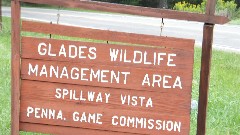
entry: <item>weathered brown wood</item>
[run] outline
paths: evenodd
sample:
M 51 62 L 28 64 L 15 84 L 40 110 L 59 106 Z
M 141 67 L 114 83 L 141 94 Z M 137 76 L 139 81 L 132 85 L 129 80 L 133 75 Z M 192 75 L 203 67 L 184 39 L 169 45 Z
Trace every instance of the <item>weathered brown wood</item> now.
M 62 6 L 75 8 L 79 8 L 86 9 L 103 11 L 121 13 L 136 15 L 139 15 L 152 17 L 165 18 L 181 20 L 195 21 L 200 22 L 210 23 L 217 24 L 224 24 L 230 21 L 227 17 L 226 17 L 210 15 L 205 14 L 201 14 L 185 12 L 181 12 L 172 10 L 160 9 L 149 8 L 133 6 L 124 5 L 118 4 L 114 4 L 102 2 L 86 1 L 65 0 L 64 1 L 60 0 L 50 0 L 52 1 L 46 0 L 22 0 L 20 1 L 26 2 L 42 4 L 46 4 L 58 6 Z
M 201 68 L 200 76 L 199 95 L 199 104 L 198 109 L 197 128 L 197 135 L 205 135 L 206 133 L 206 126 L 208 98 L 210 72 L 211 62 L 212 52 L 213 34 L 214 24 L 204 24 L 203 33 L 202 49 Z M 214 15 L 215 14 L 216 0 L 208 0 L 206 6 L 206 14 L 210 15 Z
M 209 85 L 210 71 L 212 52 L 213 33 L 213 31 L 214 25 L 210 24 L 205 24 L 204 27 L 203 43 L 202 48 L 202 55 L 201 70 L 200 79 L 199 94 L 199 98 L 198 115 L 197 134 L 198 135 L 205 135 L 206 133 L 206 123 L 207 111 L 208 97 Z
M 114 135 L 135 135 L 137 134 L 122 132 L 114 132 L 108 131 L 98 130 L 79 128 L 69 127 L 57 126 L 47 125 L 39 124 L 27 123 L 21 122 L 20 124 L 20 128 L 22 131 L 35 132 L 50 134 L 57 135 Z
M 208 0 L 206 4 L 206 14 L 209 15 L 214 15 L 215 13 L 216 4 L 217 0 Z
M 35 123 L 48 124 L 48 127 L 57 127 L 51 125 L 61 125 L 67 126 L 69 130 L 73 129 L 68 126 L 75 127 L 79 127 L 95 129 L 100 129 L 95 132 L 100 133 L 104 133 L 99 131 L 99 130 L 103 130 L 125 132 L 151 134 L 161 134 L 162 132 L 158 131 L 154 131 L 143 129 L 129 129 L 126 127 L 127 129 L 122 130 L 123 127 L 113 127 L 109 124 L 111 120 L 111 117 L 115 115 L 120 116 L 132 116 L 142 118 L 140 117 L 155 118 L 160 119 L 162 115 L 169 120 L 173 120 L 177 119 L 183 123 L 182 128 L 180 133 L 176 133 L 177 134 L 188 134 L 189 127 L 184 126 L 189 126 L 189 122 L 190 118 L 190 103 L 191 94 L 184 96 L 180 94 L 172 95 L 166 95 L 166 93 L 161 93 L 155 92 L 151 93 L 145 92 L 140 92 L 132 90 L 109 89 L 103 88 L 72 85 L 52 83 L 41 82 L 22 80 L 21 103 L 21 122 L 28 122 Z M 94 91 L 103 93 L 107 92 L 111 93 L 109 100 L 109 104 L 97 103 L 85 103 L 85 101 L 73 101 L 69 99 L 56 99 L 54 93 L 56 88 L 60 88 L 71 89 L 75 89 L 80 93 L 79 89 L 84 91 L 87 89 Z M 141 96 L 151 96 L 153 100 L 154 109 L 152 111 L 151 107 L 145 108 L 146 107 L 135 106 L 133 110 L 123 105 L 119 105 L 116 100 L 119 98 L 119 102 L 121 102 L 119 97 L 116 97 L 116 95 L 125 94 L 133 94 Z M 45 119 L 33 118 L 35 116 L 26 117 L 26 107 L 30 107 L 28 106 L 32 107 L 61 110 L 63 111 L 63 116 L 65 116 L 68 121 L 62 122 L 62 120 Z M 100 113 L 104 114 L 103 119 L 104 124 L 97 126 L 93 124 L 80 123 L 71 121 L 73 111 L 80 111 Z M 38 129 L 37 130 L 30 127 L 20 128 L 25 131 L 36 131 L 46 133 L 51 133 L 55 131 L 49 131 L 47 127 Z M 169 111 L 164 112 L 166 106 L 173 106 Z M 165 134 L 175 134 L 174 132 L 169 132 Z M 64 132 L 61 134 L 69 134 L 69 132 Z M 158 103 L 164 105 L 158 107 Z M 109 134 L 115 134 L 112 132 L 106 132 Z M 43 125 L 36 125 L 41 127 Z
M 11 62 L 11 134 L 14 135 L 18 135 L 19 133 L 19 120 L 20 104 L 19 100 L 20 94 L 20 2 L 17 0 L 15 0 L 11 2 L 12 24 L 12 30 L 11 47 L 12 45 L 11 57 L 12 61 Z
M 91 128 L 97 130 L 85 129 L 81 129 L 82 134 L 105 134 L 105 130 L 111 130 L 119 132 L 106 132 L 108 134 L 121 134 L 122 131 L 130 133 L 153 134 L 160 134 L 164 133 L 169 134 L 189 134 L 189 115 L 184 115 L 190 111 L 190 96 L 192 76 L 192 71 L 188 73 L 182 71 L 187 69 L 183 66 L 173 72 L 169 70 L 143 67 L 136 67 L 129 65 L 123 68 L 120 62 L 115 65 L 104 65 L 104 61 L 98 65 L 91 63 L 84 62 L 76 64 L 75 61 L 67 62 L 67 59 L 55 59 L 44 57 L 41 61 L 32 59 L 40 59 L 34 54 L 28 55 L 29 51 L 27 47 L 36 50 L 33 46 L 28 46 L 23 48 L 24 53 L 23 58 L 27 58 L 22 60 L 22 74 L 23 82 L 26 82 L 23 88 L 21 100 L 21 129 L 28 131 L 34 131 L 57 134 L 69 134 L 68 129 L 73 134 L 79 133 L 79 128 L 72 128 L 74 127 Z M 73 7 L 80 7 L 86 9 L 90 9 L 123 13 L 156 17 L 194 21 L 205 22 L 204 29 L 202 57 L 201 74 L 199 92 L 199 105 L 197 135 L 205 135 L 206 129 L 206 118 L 210 70 L 211 56 L 214 24 L 223 24 L 229 21 L 228 18 L 214 15 L 216 0 L 208 0 L 206 14 L 199 14 L 157 9 L 130 6 L 97 2 L 66 0 L 65 1 L 59 0 L 47 1 L 49 0 L 20 0 L 25 2 Z M 146 95 L 154 97 L 161 93 L 163 97 L 159 96 L 158 101 L 165 100 L 170 101 L 165 105 L 176 103 L 172 106 L 181 106 L 173 111 L 182 111 L 184 108 L 187 111 L 180 116 L 165 114 L 159 114 L 155 112 L 157 110 L 144 110 L 137 107 L 133 110 L 129 109 L 120 105 L 121 109 L 105 104 L 100 105 L 98 110 L 96 110 L 95 104 L 70 102 L 68 99 L 60 102 L 50 96 L 52 91 L 48 91 L 48 85 L 50 89 L 56 86 L 67 86 L 76 88 L 80 87 L 83 88 L 101 89 L 101 91 L 114 90 L 113 95 L 117 93 L 119 94 L 118 90 L 127 91 L 131 94 L 135 93 L 142 95 L 143 90 L 147 90 Z M 179 50 L 183 51 L 184 57 L 188 56 L 192 57 L 192 51 L 189 46 L 189 42 L 194 42 L 191 40 L 184 40 L 173 38 L 168 38 L 135 34 L 97 30 L 67 26 L 23 21 L 23 30 L 35 32 L 56 34 L 76 37 L 118 42 L 122 42 L 132 44 L 140 44 L 148 46 L 154 46 L 169 47 L 172 51 Z M 104 84 L 88 82 L 79 82 L 79 80 L 73 80 L 54 78 L 48 78 L 43 75 L 39 76 L 29 76 L 27 67 L 29 63 L 41 66 L 46 64 L 46 67 L 59 65 L 60 70 L 64 66 L 70 68 L 74 66 L 79 67 L 87 66 L 89 68 L 99 69 L 128 70 L 134 73 L 134 77 L 130 78 L 131 83 L 127 86 L 114 83 L 110 84 Z M 20 68 L 20 51 L 19 47 L 20 43 L 20 9 L 19 0 L 12 0 L 12 26 L 13 30 L 12 35 L 12 109 L 12 135 L 19 135 L 19 106 Z M 123 127 L 111 125 L 111 115 L 120 115 L 146 117 L 152 117 L 160 119 L 174 120 L 177 119 L 184 123 L 181 133 L 161 132 L 143 129 L 128 128 L 127 130 Z M 72 115 L 71 112 L 76 111 L 83 112 L 83 111 L 95 113 L 97 111 L 106 114 L 103 121 L 109 123 L 103 127 L 85 123 L 81 124 L 67 121 L 59 120 L 41 119 L 26 116 L 26 108 L 29 106 L 43 108 L 52 108 L 58 110 L 64 108 L 64 114 L 71 119 Z M 164 73 L 174 77 L 179 74 L 183 79 L 183 90 L 175 89 L 167 89 L 143 87 L 140 85 L 145 73 L 152 74 L 156 73 L 160 74 Z M 33 94 L 34 90 L 43 91 L 43 95 L 41 98 L 41 93 Z M 166 99 L 166 93 L 176 93 L 168 97 L 171 99 Z M 29 80 L 45 81 L 43 82 L 34 82 Z M 66 125 L 71 127 L 62 127 L 58 125 Z M 78 86 L 79 84 L 88 85 L 90 86 Z M 55 83 L 69 83 L 68 85 Z M 159 109 L 163 104 L 155 107 Z M 60 131 L 50 130 L 54 128 Z M 103 88 L 94 87 L 92 86 L 100 86 Z M 168 109 L 167 113 L 173 110 Z M 180 96 L 184 100 L 178 99 Z M 188 59 L 191 66 L 192 62 Z M 169 52 L 168 48 L 164 50 Z M 173 83 L 172 80 L 167 83 Z M 154 94 L 160 90 L 160 93 Z M 30 96 L 29 100 L 26 96 Z M 118 113 L 113 113 L 115 111 Z M 32 122 L 31 124 L 27 122 Z
M 150 109 L 146 112 L 156 114 L 164 110 L 171 114 L 164 113 L 164 117 L 171 117 L 176 113 L 170 112 L 173 110 L 179 110 L 177 115 L 185 116 L 184 121 L 189 122 L 191 89 L 192 75 L 192 69 L 185 65 L 190 65 L 191 68 L 193 64 L 193 40 L 185 40 L 181 39 L 152 36 L 122 33 L 80 28 L 67 26 L 53 25 L 46 26 L 46 25 L 39 26 L 43 23 L 27 22 L 23 21 L 23 30 L 34 32 L 42 32 L 47 34 L 48 32 L 66 35 L 67 33 L 71 33 L 67 36 L 74 36 L 84 38 L 89 38 L 102 40 L 106 40 L 136 44 L 143 44 L 147 48 L 143 48 L 135 45 L 134 47 L 129 46 L 105 44 L 96 44 L 96 47 L 100 46 L 100 50 L 97 54 L 103 56 L 103 62 L 98 64 L 96 61 L 92 62 L 86 61 L 72 60 L 58 57 L 52 58 L 40 56 L 37 51 L 39 49 L 37 44 L 48 41 L 53 47 L 59 46 L 55 49 L 51 48 L 51 53 L 55 53 L 62 44 L 75 44 L 79 43 L 86 45 L 83 42 L 58 40 L 39 39 L 37 38 L 23 37 L 22 42 L 22 58 L 28 58 L 26 59 L 22 59 L 22 74 L 21 78 L 23 79 L 39 81 L 56 82 L 63 83 L 66 87 L 66 83 L 71 84 L 76 84 L 89 85 L 84 87 L 91 88 L 88 86 L 99 86 L 103 87 L 101 91 L 108 89 L 115 90 L 130 89 L 128 90 L 131 94 L 137 89 L 136 95 L 144 92 L 139 90 L 144 90 L 149 91 L 149 93 L 155 92 L 166 93 L 173 94 L 178 97 L 166 96 L 162 97 L 158 96 L 159 100 L 162 100 L 167 97 L 175 100 L 173 101 L 169 99 L 165 99 L 168 103 L 160 105 L 156 104 L 155 109 L 163 108 L 157 112 Z M 105 51 L 109 49 L 109 47 L 119 47 L 119 49 L 124 49 L 132 51 L 135 49 L 140 50 L 144 49 L 145 51 L 150 50 L 150 54 L 154 51 L 160 50 L 167 53 L 172 52 L 176 53 L 181 58 L 175 61 L 180 66 L 176 68 L 147 67 L 143 65 L 139 67 L 132 64 L 125 65 L 121 63 L 116 63 L 112 64 L 105 62 L 111 60 L 106 56 L 110 53 Z M 42 66 L 46 66 L 48 71 L 49 66 L 58 67 L 61 71 L 63 67 L 70 68 L 76 67 L 81 68 L 86 68 L 96 70 L 101 69 L 114 71 L 131 72 L 131 75 L 125 85 L 123 82 L 123 77 L 120 77 L 121 84 L 115 82 L 109 83 L 109 76 L 104 79 L 108 81 L 108 83 L 102 83 L 96 80 L 92 81 L 84 81 L 79 79 L 75 80 L 71 79 L 61 79 L 58 77 L 48 77 L 38 74 L 36 76 L 29 72 L 29 64 L 30 62 L 33 66 L 38 65 L 40 71 Z M 155 74 L 164 75 L 169 75 L 176 79 L 176 76 L 181 76 L 182 85 L 183 89 L 170 89 L 155 87 L 146 85 L 142 86 L 143 77 L 147 74 L 151 75 Z M 53 106 L 59 106 L 65 109 L 66 107 L 59 104 L 62 102 L 66 102 L 70 104 L 75 102 L 65 101 L 57 101 L 48 96 L 49 93 L 45 94 L 42 100 L 41 95 L 28 95 L 27 93 L 33 89 L 37 90 L 37 86 L 43 86 L 41 85 L 33 85 L 36 87 L 28 88 L 28 92 L 21 96 L 21 103 L 28 105 L 30 105 L 28 101 L 36 105 L 45 101 Z M 106 109 L 113 108 L 118 112 L 124 111 L 125 112 L 129 112 L 130 108 L 121 106 L 119 109 L 117 106 L 101 104 L 100 107 Z M 96 105 L 92 104 L 88 104 L 86 105 L 82 104 L 80 105 L 86 109 L 90 107 L 90 110 L 96 111 Z M 50 124 L 59 123 L 47 119 L 47 123 L 42 124 Z M 29 122 L 38 123 L 40 120 L 32 118 Z M 174 80 L 168 80 L 168 84 L 173 84 Z M 144 112 L 144 111 L 136 107 L 137 112 Z M 128 132 L 137 133 L 141 133 L 138 131 L 132 130 Z M 117 128 L 113 131 L 121 131 L 121 128 Z M 150 133 L 145 128 L 143 133 Z M 91 46 L 96 43 L 85 43 Z M 184 102 L 185 106 L 181 108 L 182 102 Z M 113 105 L 117 105 L 117 102 L 113 101 Z M 185 112 L 181 112 L 181 109 L 186 109 Z M 167 107 L 170 103 L 175 105 Z M 110 127 L 107 124 L 107 128 L 103 130 L 107 130 Z M 51 85 L 43 85 L 50 88 Z M 103 129 L 100 126 L 96 129 Z M 70 127 L 75 125 L 66 125 Z M 166 65 L 166 61 L 162 63 Z M 49 83 L 53 85 L 57 83 Z M 180 97 L 179 101 L 175 101 Z M 181 132 L 181 134 L 185 134 L 185 132 Z M 31 28 L 28 27 L 31 23 Z M 143 95 L 148 95 L 147 92 Z M 179 109 L 172 109 L 176 107 Z M 159 134 L 154 132 L 153 132 L 153 134 Z M 189 128 L 185 131 L 188 132 Z M 89 80 L 89 77 L 85 78 Z M 159 85 L 163 87 L 163 84 Z M 25 98 L 26 96 L 31 98 Z M 185 101 L 181 101 L 182 98 Z M 132 113 L 136 115 L 136 112 Z M 39 60 L 32 60 L 37 59 Z M 152 94 L 157 95 L 159 94 Z
M 164 114 L 169 114 L 173 116 L 188 116 L 190 113 L 190 106 L 189 102 L 191 101 L 191 91 L 179 91 L 171 92 L 174 90 L 164 91 L 154 91 L 150 92 L 146 91 L 139 91 L 132 89 L 128 90 L 126 89 L 122 89 L 108 88 L 87 86 L 75 85 L 64 84 L 33 81 L 23 80 L 21 88 L 21 101 L 34 100 L 54 102 L 63 102 L 71 104 L 78 104 L 80 101 L 82 106 L 91 106 L 96 107 L 96 110 L 98 110 L 98 107 L 119 109 L 123 111 L 132 110 L 144 112 Z M 145 98 L 142 105 L 140 98 L 137 98 L 137 104 L 133 106 L 132 104 L 128 105 L 128 103 L 122 104 L 121 99 L 121 94 L 123 97 L 126 95 L 141 97 Z M 88 92 L 96 92 L 95 96 L 94 101 L 88 101 Z M 70 93 L 62 98 L 56 98 L 55 95 L 59 96 L 61 91 L 61 96 L 64 89 Z M 96 102 L 97 95 L 100 91 L 103 96 L 103 102 Z M 146 103 L 150 97 L 153 102 L 153 107 L 150 106 L 146 107 Z M 105 93 L 110 94 L 110 95 L 106 104 L 106 100 Z M 81 97 L 87 100 L 78 99 Z M 70 97 L 70 95 L 75 97 L 77 98 Z M 74 94 L 70 94 L 71 91 Z
M 197 135 L 205 135 L 206 131 L 206 121 L 207 111 L 208 97 L 209 85 L 210 71 L 212 52 L 213 33 L 214 25 L 209 24 L 205 24 L 204 27 L 203 32 L 204 32 L 203 36 L 202 53 L 201 70 L 200 77 L 199 96 L 198 116 L 197 133 Z
M 130 133 L 147 134 L 154 134 L 177 135 L 188 134 L 190 125 L 190 116 L 175 116 L 167 114 L 154 113 L 134 111 L 133 109 L 125 111 L 119 109 L 111 108 L 105 108 L 99 105 L 96 111 L 96 107 L 90 106 L 83 106 L 82 104 L 59 102 L 54 102 L 35 100 L 21 100 L 21 110 L 20 121 L 23 122 L 43 124 L 52 125 L 63 126 L 78 127 L 92 129 L 105 130 L 116 131 L 121 132 L 122 131 Z M 74 116 L 74 112 L 80 113 L 77 116 L 81 117 L 82 113 L 85 112 L 87 118 L 89 113 L 93 114 L 95 113 L 102 114 L 99 120 L 103 124 L 99 124 L 91 122 L 90 123 L 83 121 L 82 122 L 78 121 L 74 121 L 76 115 Z M 134 126 L 130 123 L 128 128 L 126 121 L 125 123 L 124 120 L 121 122 L 122 126 L 120 126 L 120 118 L 121 116 L 133 118 L 146 118 L 146 128 L 141 124 L 136 124 L 136 120 Z M 33 113 L 27 112 L 31 108 L 36 109 L 34 108 L 52 109 L 56 111 L 56 114 L 54 119 L 45 118 L 45 116 L 42 117 L 41 114 L 42 110 L 39 110 L 39 112 L 34 111 Z M 157 128 L 163 125 L 170 123 L 166 121 L 170 121 L 178 124 L 180 128 L 171 128 L 173 126 L 169 125 L 171 129 L 170 131 L 165 126 L 165 131 L 163 128 L 158 130 Z M 154 120 L 153 125 L 154 125 L 153 129 L 148 129 L 149 126 L 151 126 L 148 122 L 149 118 Z M 63 118 L 61 119 L 57 119 L 57 115 L 61 109 Z M 162 121 L 159 126 L 156 122 L 157 119 Z M 118 118 L 113 119 L 112 116 L 117 116 Z M 40 114 L 40 118 L 36 118 L 39 116 Z M 145 123 L 143 119 L 143 125 Z M 165 120 L 165 124 L 164 123 Z
M 165 42 L 160 42 L 156 40 L 155 46 L 133 46 L 92 43 L 86 43 L 77 41 L 73 41 L 46 39 L 23 37 L 22 40 L 22 64 L 21 79 L 28 79 L 22 81 L 21 96 L 21 122 L 26 122 L 42 124 L 52 126 L 60 126 L 90 128 L 100 130 L 108 130 L 113 131 L 143 134 L 188 134 L 190 123 L 190 111 L 191 89 L 192 76 L 193 56 L 193 41 L 191 40 L 175 39 L 174 41 L 170 40 L 172 38 L 163 38 Z M 109 48 L 116 48 L 131 51 L 137 50 L 140 51 L 145 51 L 151 54 L 155 51 L 161 51 L 167 53 L 176 53 L 180 59 L 174 60 L 178 66 L 172 68 L 170 67 L 166 68 L 146 66 L 143 64 L 136 66 L 132 63 L 126 65 L 122 63 L 109 63 Z M 58 77 L 50 77 L 48 73 L 48 77 L 44 76 L 43 74 L 33 75 L 29 69 L 29 63 L 33 65 L 34 68 L 37 64 L 39 68 L 38 72 L 42 71 L 41 67 L 46 66 L 46 71 L 48 72 L 50 66 L 57 67 L 61 70 L 66 67 L 69 71 L 74 68 L 84 68 L 96 70 L 103 70 L 126 72 L 130 72 L 131 74 L 126 84 L 123 82 L 124 77 L 120 77 L 120 83 L 113 82 L 109 84 L 109 75 L 103 80 L 108 80 L 108 82 L 99 82 L 98 80 L 90 81 L 85 81 L 78 78 L 77 80 Z M 182 127 L 181 132 L 174 132 L 153 130 L 145 129 L 129 128 L 118 126 L 113 126 L 111 123 L 111 119 L 113 115 L 125 115 L 133 117 L 143 117 L 172 120 L 181 121 L 182 123 Z M 32 117 L 26 117 L 26 110 L 28 106 L 33 107 L 46 108 L 59 110 L 61 107 L 67 119 L 71 119 L 73 111 L 84 111 L 94 113 L 92 112 L 100 111 L 104 116 L 103 121 L 106 123 L 103 125 L 99 125 L 83 123 L 78 125 L 78 123 L 69 120 L 69 121 L 45 119 L 41 119 Z M 96 47 L 99 60 L 104 60 L 99 63 L 98 60 L 86 60 L 86 61 L 62 58 L 56 54 L 56 58 L 51 58 L 48 56 L 40 56 L 38 44 L 43 42 L 50 43 L 51 46 L 49 55 L 54 53 L 61 48 L 62 44 L 67 45 L 74 45 L 92 47 Z M 111 94 L 110 104 L 102 103 L 84 103 L 84 101 L 73 101 L 69 99 L 59 100 L 54 97 L 54 91 L 56 94 L 56 88 L 76 89 L 76 93 L 80 93 L 80 89 L 85 93 L 89 90 L 104 93 L 109 92 Z M 156 87 L 156 83 L 154 87 L 146 85 L 142 86 L 143 77 L 148 73 L 150 77 L 154 74 L 165 75 L 170 75 L 173 79 L 180 75 L 183 89 L 177 88 L 172 88 L 172 89 Z M 143 108 L 140 106 L 129 107 L 128 105 L 122 105 L 120 94 L 126 94 L 140 96 L 151 97 L 154 103 L 154 108 Z M 139 43 L 139 41 L 133 38 L 132 43 Z M 174 80 L 168 80 L 168 84 L 173 84 Z M 119 40 L 129 41 L 126 37 Z M 178 47 L 182 45 L 187 46 L 183 49 Z M 166 65 L 166 59 L 161 62 Z M 88 74 L 84 78 L 89 80 Z M 46 132 L 45 128 L 39 132 Z M 169 46 L 164 44 L 165 43 L 171 44 Z M 142 35 L 137 35 L 139 39 Z M 100 36 L 97 38 L 102 38 L 105 36 Z M 79 86 L 79 84 L 86 85 L 84 86 Z M 147 43 L 144 39 L 142 42 Z M 123 32 L 122 36 L 126 36 Z M 94 86 L 102 86 L 100 87 L 92 87 Z M 156 46 L 160 44 L 161 46 Z M 68 51 L 68 49 L 63 50 Z
M 50 34 L 48 33 L 59 35 L 66 36 L 83 38 L 87 38 L 97 40 L 103 40 L 108 41 L 121 42 L 131 44 L 139 44 L 146 45 L 159 46 L 171 48 L 178 48 L 184 50 L 189 47 L 189 42 L 194 43 L 194 40 L 188 39 L 184 39 L 167 37 L 163 37 L 148 35 L 138 34 L 119 32 L 115 32 L 111 31 L 101 30 L 86 28 L 77 27 L 54 24 L 53 24 L 38 22 L 26 21 L 22 21 L 22 31 L 36 32 L 41 33 Z
M 182 43 L 180 40 L 175 44 L 170 47 L 166 46 L 159 40 L 159 47 L 149 46 L 137 46 L 117 45 L 97 43 L 87 42 L 73 41 L 61 40 L 47 39 L 39 38 L 23 37 L 21 41 L 22 41 L 22 53 L 21 57 L 24 58 L 38 59 L 45 60 L 77 62 L 87 64 L 105 65 L 118 66 L 125 66 L 130 67 L 128 66 L 139 68 L 154 68 L 162 70 L 176 71 L 185 70 L 192 70 L 193 60 L 193 54 L 194 44 L 190 41 L 187 43 L 184 39 Z M 124 51 L 122 56 L 123 58 L 126 50 L 126 60 L 130 61 L 132 62 L 125 62 L 120 60 L 120 52 L 119 52 L 117 61 L 112 60 L 110 56 L 110 50 L 114 50 Z M 171 58 L 175 59 L 174 60 L 173 64 L 176 64 L 177 68 L 174 66 L 167 66 L 168 58 L 168 54 L 176 54 L 176 56 Z M 135 62 L 135 57 L 138 62 L 141 56 L 140 57 L 139 52 L 141 52 L 142 57 L 146 54 L 146 60 L 142 59 L 142 62 L 138 63 Z M 164 59 L 159 62 L 158 61 L 158 53 L 163 53 L 167 54 L 160 57 Z M 80 50 L 84 53 L 80 56 L 85 58 L 80 58 L 79 51 L 78 47 L 86 47 Z M 94 53 L 96 53 L 96 59 L 90 58 L 87 56 L 89 55 L 93 57 L 92 51 L 95 50 Z M 187 45 L 189 47 L 183 50 L 178 48 L 178 47 L 183 45 Z M 59 56 L 60 51 L 63 46 L 66 53 Z M 144 64 L 144 61 L 152 62 L 152 64 Z M 50 56 L 48 53 L 57 55 L 55 56 Z M 78 50 L 77 55 L 75 55 L 75 50 Z M 138 55 L 134 55 L 136 51 L 138 52 Z M 173 42 L 170 38 L 168 42 Z M 157 55 L 154 57 L 154 53 Z M 72 56 L 77 57 L 73 58 Z
M 22 59 L 21 76 L 22 79 L 42 81 L 55 82 L 63 83 L 76 84 L 96 86 L 118 88 L 131 89 L 151 91 L 167 91 L 174 87 L 173 86 L 177 77 L 180 77 L 182 88 L 176 86 L 172 92 L 178 91 L 182 92 L 186 91 L 191 91 L 192 75 L 192 71 L 187 71 L 189 72 L 184 71 L 180 72 L 164 71 L 152 69 L 144 68 L 137 68 L 114 66 L 100 65 L 92 64 L 88 65 L 86 64 L 66 62 L 50 61 L 34 60 L 26 59 Z M 160 75 L 162 79 L 159 86 L 155 81 L 154 86 L 152 86 L 153 74 Z M 169 82 L 165 85 L 171 87 L 167 88 L 163 87 L 163 79 L 165 75 L 173 77 L 165 79 Z M 143 86 L 142 83 L 147 73 L 150 79 L 151 79 L 151 83 L 149 85 L 145 82 Z M 51 67 L 56 70 L 58 69 L 58 73 L 52 72 L 52 76 L 50 76 L 50 72 L 55 70 L 50 70 L 50 66 Z M 119 71 L 119 82 L 116 81 L 114 75 L 115 73 L 117 77 Z M 37 65 L 38 67 L 38 71 L 34 70 Z M 97 74 L 98 71 L 99 73 L 96 78 L 93 76 Z M 45 73 L 44 75 L 45 67 L 47 75 Z M 65 73 L 68 75 L 61 75 Z

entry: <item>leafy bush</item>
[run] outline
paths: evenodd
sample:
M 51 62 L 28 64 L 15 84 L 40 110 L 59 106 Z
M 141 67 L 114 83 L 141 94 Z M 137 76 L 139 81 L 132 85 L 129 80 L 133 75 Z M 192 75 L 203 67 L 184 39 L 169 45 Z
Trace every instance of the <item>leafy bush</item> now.
M 216 9 L 216 14 L 231 17 L 229 18 L 233 17 L 233 16 L 236 11 L 237 5 L 234 0 L 226 1 L 226 2 L 222 0 L 218 0 L 217 2 Z
M 240 8 L 234 13 L 232 18 L 235 19 L 240 19 Z
M 203 3 L 195 5 L 196 4 L 192 4 L 184 1 L 182 2 L 177 2 L 173 8 L 174 10 L 183 11 L 189 12 L 204 13 L 205 11 L 205 5 Z
M 230 0 L 225 2 L 224 0 L 217 0 L 216 10 L 216 14 L 225 16 L 232 17 L 234 16 L 236 11 L 237 5 L 234 0 Z M 178 2 L 174 5 L 173 9 L 181 11 L 193 12 L 200 13 L 205 13 L 206 3 L 207 0 L 202 0 L 204 1 L 200 4 L 197 4 L 197 5 L 189 3 L 184 1 L 182 2 Z
M 10 6 L 11 0 L 2 0 L 2 5 L 5 6 Z

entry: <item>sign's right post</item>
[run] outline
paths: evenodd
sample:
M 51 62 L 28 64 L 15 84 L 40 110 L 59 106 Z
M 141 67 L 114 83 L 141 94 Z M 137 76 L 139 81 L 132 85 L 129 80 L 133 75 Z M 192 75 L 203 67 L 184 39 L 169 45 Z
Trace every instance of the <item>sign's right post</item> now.
M 201 66 L 200 77 L 199 96 L 198 116 L 197 127 L 197 135 L 205 135 L 206 131 L 206 123 L 207 109 L 208 99 L 209 83 L 210 71 L 212 52 L 213 34 L 214 24 L 210 24 L 206 23 L 204 25 L 203 32 L 202 51 Z M 209 0 L 207 1 L 206 10 L 206 14 L 212 16 L 210 15 L 214 16 L 215 12 L 216 2 L 216 0 Z

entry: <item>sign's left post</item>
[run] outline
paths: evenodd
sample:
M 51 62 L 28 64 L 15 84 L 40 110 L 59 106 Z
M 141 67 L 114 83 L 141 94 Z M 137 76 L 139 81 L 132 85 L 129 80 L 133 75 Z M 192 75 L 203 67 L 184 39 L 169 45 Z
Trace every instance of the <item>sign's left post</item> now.
M 19 124 L 20 104 L 20 16 L 21 12 L 20 7 L 20 1 L 18 0 L 12 0 L 11 3 L 11 8 L 12 24 L 11 22 L 12 28 L 11 47 L 11 135 L 18 135 L 19 133 Z

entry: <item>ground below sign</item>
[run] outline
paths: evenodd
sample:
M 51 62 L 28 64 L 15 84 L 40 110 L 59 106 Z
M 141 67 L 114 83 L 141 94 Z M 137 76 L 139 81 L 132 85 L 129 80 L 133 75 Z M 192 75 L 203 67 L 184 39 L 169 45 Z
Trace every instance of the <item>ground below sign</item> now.
M 22 130 L 29 131 L 28 127 L 32 128 L 31 131 L 47 132 L 47 127 L 41 130 L 33 128 L 50 125 L 52 129 L 58 129 L 64 127 L 76 133 L 79 132 L 71 129 L 87 130 L 95 132 L 113 133 L 115 132 L 145 134 L 189 134 L 190 124 L 190 110 L 194 45 L 194 40 L 166 38 L 162 41 L 155 40 L 156 45 L 150 45 L 110 44 L 52 39 L 28 37 L 22 37 L 21 53 L 21 84 L 20 121 Z

